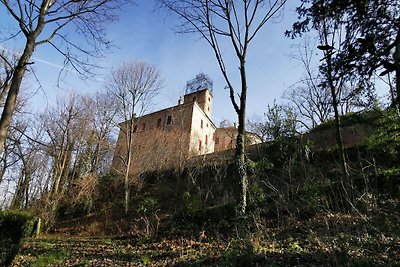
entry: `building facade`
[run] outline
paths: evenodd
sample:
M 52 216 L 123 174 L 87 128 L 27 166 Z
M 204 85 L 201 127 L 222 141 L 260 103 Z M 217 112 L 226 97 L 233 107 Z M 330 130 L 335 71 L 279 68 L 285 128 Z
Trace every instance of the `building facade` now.
M 178 105 L 136 118 L 134 122 L 133 134 L 131 147 L 132 151 L 132 156 L 131 173 L 140 173 L 146 171 L 181 167 L 185 163 L 187 159 L 202 155 L 235 148 L 237 132 L 236 127 L 224 128 L 217 128 L 211 119 L 212 109 L 212 80 L 203 74 L 199 74 L 194 80 L 188 82 L 186 92 L 182 100 L 178 101 Z M 120 123 L 120 131 L 114 156 L 113 163 L 113 169 L 117 171 L 124 170 L 125 155 L 127 150 L 126 141 L 126 129 L 127 122 Z M 259 142 L 259 140 L 255 140 L 253 143 Z

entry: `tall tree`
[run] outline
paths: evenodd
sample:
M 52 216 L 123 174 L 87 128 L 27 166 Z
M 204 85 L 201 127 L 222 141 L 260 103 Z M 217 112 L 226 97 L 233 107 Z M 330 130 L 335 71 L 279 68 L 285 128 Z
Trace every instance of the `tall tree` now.
M 83 199 L 89 202 L 93 199 L 99 176 L 109 169 L 112 157 L 112 149 L 115 144 L 115 134 L 116 126 L 114 118 L 118 110 L 116 105 L 117 101 L 107 93 L 98 93 L 93 96 L 87 95 L 70 95 L 64 99 L 58 101 L 57 106 L 49 109 L 39 114 L 33 115 L 40 118 L 34 120 L 26 114 L 17 113 L 10 130 L 0 165 L 0 175 L 5 172 L 7 177 L 15 182 L 15 191 L 11 205 L 16 208 L 25 207 L 34 203 L 34 209 L 46 219 L 46 223 L 51 223 L 61 201 L 72 204 Z M 85 203 L 89 209 L 92 203 Z M 31 202 L 32 198 L 38 201 Z
M 245 133 L 246 111 L 246 100 L 248 87 L 246 65 L 246 60 L 249 47 L 255 37 L 271 18 L 274 18 L 283 7 L 287 0 L 275 0 L 271 1 L 261 0 L 245 0 L 241 1 L 223 0 L 193 0 L 189 1 L 181 0 L 158 0 L 161 6 L 175 13 L 183 21 L 177 31 L 184 33 L 198 33 L 212 48 L 222 74 L 229 90 L 230 99 L 238 118 L 238 132 L 235 161 L 237 170 L 237 176 L 234 182 L 235 194 L 238 214 L 244 214 L 247 206 L 247 199 L 248 181 L 245 158 Z M 226 38 L 230 44 L 238 61 L 239 69 L 238 77 L 240 77 L 240 84 L 239 89 L 235 88 L 233 81 L 234 74 L 228 73 L 228 68 L 222 51 L 225 44 Z M 235 98 L 238 93 L 239 99 Z
M 316 48 L 314 43 L 312 43 L 310 38 L 305 38 L 303 43 L 299 44 L 298 51 L 293 57 L 301 63 L 304 69 L 304 75 L 301 80 L 288 88 L 284 93 L 283 97 L 291 102 L 295 106 L 297 113 L 301 119 L 301 124 L 307 129 L 312 129 L 319 124 L 328 120 L 332 114 L 331 95 L 328 89 L 320 87 L 321 81 L 321 73 L 319 73 L 317 67 L 314 68 L 313 62 Z
M 89 122 L 83 109 L 82 98 L 77 95 L 73 94 L 65 99 L 59 101 L 57 106 L 45 112 L 41 116 L 44 130 L 46 133 L 45 139 L 42 143 L 48 142 L 44 147 L 52 162 L 51 179 L 48 184 L 49 188 L 47 206 L 46 212 L 48 213 L 48 223 L 52 223 L 60 201 L 68 187 L 68 185 L 74 177 L 75 168 L 79 153 L 83 144 L 87 138 L 88 128 Z
M 285 92 L 283 97 L 291 102 L 295 107 L 301 123 L 306 129 L 312 129 L 318 125 L 334 117 L 332 103 L 332 94 L 328 87 L 321 87 L 326 77 L 323 72 L 318 71 L 318 66 L 315 55 L 318 56 L 316 43 L 320 42 L 317 40 L 310 42 L 311 38 L 306 37 L 303 42 L 299 45 L 298 53 L 292 57 L 300 62 L 304 69 L 304 75 L 301 80 L 288 88 Z M 354 90 L 354 83 L 357 81 L 346 81 L 337 91 L 339 101 L 338 106 L 340 116 L 362 108 L 371 108 L 376 102 L 376 98 L 373 90 L 365 90 L 362 93 L 361 90 Z
M 291 33 L 295 35 L 309 30 L 309 26 L 314 27 L 316 21 L 320 21 L 323 18 L 337 21 L 345 30 L 341 45 L 341 50 L 336 50 L 336 59 L 333 65 L 334 68 L 353 77 L 356 73 L 358 81 L 362 83 L 370 79 L 373 74 L 377 73 L 382 76 L 394 74 L 396 78 L 394 87 L 388 87 L 391 91 L 393 106 L 400 106 L 400 5 L 400 0 L 351 0 L 347 1 L 337 0 L 301 0 L 302 5 L 297 8 L 303 20 L 294 24 L 294 29 Z
M 15 125 L 9 135 L 8 139 L 14 139 L 15 145 L 15 149 L 14 153 L 18 156 L 20 163 L 19 173 L 12 202 L 11 207 L 16 209 L 23 208 L 27 208 L 32 197 L 30 194 L 33 184 L 35 175 L 37 176 L 40 171 L 40 166 L 42 163 L 42 159 L 40 156 L 40 146 L 36 142 L 36 140 L 40 140 L 40 138 L 43 133 L 40 131 L 33 133 L 33 129 L 28 129 L 30 124 L 26 121 L 20 121 Z M 33 136 L 28 138 L 27 138 L 29 130 Z M 44 175 L 44 173 L 40 173 L 39 175 Z
M 6 9 L 10 19 L 15 25 L 17 29 L 13 38 L 17 38 L 22 35 L 21 39 L 24 44 L 23 52 L 18 58 L 15 65 L 8 61 L 6 57 L 2 57 L 13 70 L 6 99 L 0 120 L 0 152 L 3 148 L 4 144 L 15 108 L 22 81 L 28 66 L 32 64 L 31 59 L 36 47 L 45 44 L 47 44 L 61 54 L 65 59 L 64 61 L 66 65 L 71 65 L 74 69 L 83 74 L 87 72 L 93 66 L 88 59 L 96 55 L 99 56 L 103 50 L 108 48 L 110 44 L 107 39 L 106 41 L 104 24 L 116 20 L 115 11 L 120 7 L 122 3 L 130 0 L 59 0 L 61 1 L 47 0 L 21 1 L 0 0 L 0 5 Z M 84 36 L 83 38 L 71 37 L 71 33 Z
M 4 101 L 5 97 L 7 94 L 10 87 L 10 83 L 13 75 L 13 68 L 14 64 L 12 60 L 13 57 L 9 55 L 3 51 L 1 51 L 0 54 L 0 104 L 2 108 L 4 105 Z
M 329 16 L 329 10 L 325 7 L 326 1 L 322 0 L 317 0 L 313 1 L 307 0 L 302 0 L 302 5 L 296 9 L 301 17 L 305 20 L 294 23 L 292 31 L 286 31 L 286 35 L 294 37 L 308 30 L 308 24 L 311 23 L 312 28 L 316 30 L 319 45 L 317 47 L 322 53 L 322 57 L 319 69 L 321 76 L 320 82 L 318 85 L 322 90 L 327 89 L 330 93 L 332 107 L 334 111 L 336 139 L 338 147 L 340 164 L 343 181 L 347 181 L 348 173 L 342 135 L 341 131 L 340 112 L 341 95 L 346 83 L 352 78 L 351 74 L 347 75 L 342 68 L 337 68 L 335 64 L 340 61 L 338 54 L 342 49 L 344 38 L 356 38 L 348 33 L 341 22 L 342 16 Z M 310 1 L 311 3 L 307 5 Z
M 350 88 L 350 94 L 358 95 L 370 90 L 372 85 L 370 81 L 359 76 L 353 68 L 354 68 L 343 55 L 347 48 L 346 43 L 355 43 L 359 38 L 359 32 L 348 27 L 349 19 L 349 14 L 344 12 L 337 12 L 339 6 L 347 5 L 347 2 L 330 0 L 301 0 L 302 4 L 297 10 L 301 21 L 294 23 L 292 31 L 286 31 L 286 35 L 295 37 L 309 30 L 309 26 L 316 30 L 317 36 L 319 43 L 317 47 L 322 53 L 322 57 L 319 69 L 322 79 L 319 85 L 322 88 L 327 88 L 331 94 L 331 101 L 334 114 L 336 138 L 338 149 L 341 172 L 340 180 L 344 194 L 350 206 L 352 206 L 352 191 L 351 182 L 346 161 L 346 157 L 341 130 L 340 106 L 343 101 L 342 97 L 344 91 Z M 362 8 L 371 1 L 362 1 L 360 8 Z
M 120 148 L 124 151 L 118 160 L 123 161 L 124 171 L 124 196 L 125 200 L 124 205 L 126 214 L 129 209 L 131 177 L 130 177 L 132 165 L 134 133 L 137 131 L 138 118 L 150 109 L 152 101 L 162 87 L 162 82 L 159 72 L 155 66 L 139 61 L 122 63 L 118 68 L 112 71 L 106 86 L 109 92 L 115 96 L 118 102 L 120 116 L 125 121 L 120 124 L 120 138 L 122 137 L 124 141 L 124 147 Z
M 345 40 L 344 44 L 344 48 L 341 56 L 344 62 L 343 66 L 349 71 L 356 71 L 360 76 L 360 78 L 370 78 L 375 70 L 381 76 L 394 74 L 395 80 L 395 86 L 390 88 L 392 99 L 392 105 L 400 109 L 400 7 L 400 0 L 391 0 L 357 1 L 353 0 L 345 2 L 337 0 L 331 0 L 327 2 L 327 6 L 331 11 L 329 16 L 337 16 L 337 14 L 345 14 L 347 19 L 341 23 L 345 24 L 347 32 L 351 34 L 357 34 L 357 39 L 350 38 Z
M 114 95 L 110 95 L 107 91 L 103 93 L 97 93 L 92 97 L 86 98 L 85 107 L 92 111 L 90 118 L 93 130 L 94 146 L 91 161 L 91 168 L 90 172 L 93 174 L 98 174 L 108 172 L 111 164 L 113 152 L 116 140 L 116 121 L 118 117 L 119 104 Z

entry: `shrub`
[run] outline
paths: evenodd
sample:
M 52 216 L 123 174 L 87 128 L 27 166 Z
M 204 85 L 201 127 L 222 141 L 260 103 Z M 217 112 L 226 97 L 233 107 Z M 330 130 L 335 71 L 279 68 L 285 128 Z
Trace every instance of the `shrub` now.
M 37 217 L 25 211 L 13 210 L 0 211 L 0 266 L 10 266 L 14 258 L 18 252 L 23 238 L 26 237 L 32 236 L 33 232 L 34 232 L 37 220 Z
M 244 266 L 242 267 L 251 266 L 255 266 L 256 257 L 253 246 L 250 240 L 234 240 L 232 243 L 232 247 L 223 254 L 221 260 L 222 260 L 221 265 L 224 266 Z
M 138 209 L 137 210 L 138 213 L 145 216 L 150 214 L 154 212 L 156 209 L 158 204 L 158 200 L 152 197 L 148 196 L 149 197 L 145 197 L 140 204 Z
M 65 250 L 61 250 L 57 251 L 51 251 L 44 255 L 39 256 L 32 264 L 33 266 L 42 267 L 58 265 L 61 265 L 64 261 L 68 254 Z M 85 261 L 79 264 L 74 266 L 87 266 Z
M 203 207 L 200 193 L 196 193 L 192 195 L 187 191 L 185 191 L 182 196 L 184 208 L 187 212 L 192 213 L 202 209 Z
M 318 182 L 307 184 L 298 190 L 296 197 L 295 195 L 296 208 L 298 209 L 299 215 L 303 217 L 307 217 L 315 215 L 327 209 L 332 208 L 331 204 L 328 199 L 334 198 L 336 187 L 334 183 L 327 181 Z M 338 198 L 334 200 L 339 201 Z
M 265 193 L 263 189 L 259 184 L 257 181 L 253 181 L 250 183 L 249 190 L 249 205 L 255 208 L 259 208 L 258 207 L 263 205 L 267 198 Z
M 377 129 L 374 134 L 367 139 L 367 146 L 368 152 L 376 158 L 378 163 L 388 167 L 399 166 L 400 162 L 400 124 L 398 116 L 396 112 L 390 110 L 382 116 L 378 123 Z
M 230 203 L 228 204 L 220 205 L 212 207 L 198 209 L 196 210 L 190 210 L 184 209 L 178 212 L 173 216 L 177 226 L 197 226 L 199 227 L 224 225 L 225 222 L 229 224 L 235 217 L 235 208 L 234 204 Z
M 393 167 L 395 168 L 383 169 L 379 169 L 377 172 L 377 185 L 379 192 L 386 193 L 393 196 L 399 196 L 400 190 L 400 168 L 399 168 Z

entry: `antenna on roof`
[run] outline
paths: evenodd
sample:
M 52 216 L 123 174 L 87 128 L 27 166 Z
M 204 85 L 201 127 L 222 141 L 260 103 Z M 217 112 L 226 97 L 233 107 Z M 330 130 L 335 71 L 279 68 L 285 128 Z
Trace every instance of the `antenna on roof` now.
M 211 78 L 207 75 L 203 73 L 200 73 L 193 79 L 187 82 L 186 87 L 185 94 L 188 94 L 207 89 L 212 93 L 213 87 L 213 82 Z

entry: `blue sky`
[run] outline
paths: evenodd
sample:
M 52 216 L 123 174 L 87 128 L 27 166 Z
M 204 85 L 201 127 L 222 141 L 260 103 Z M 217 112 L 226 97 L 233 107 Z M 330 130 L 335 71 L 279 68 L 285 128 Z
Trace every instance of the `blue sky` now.
M 35 110 L 54 105 L 57 97 L 62 97 L 72 91 L 87 93 L 104 90 L 104 80 L 111 68 L 118 66 L 121 62 L 138 59 L 153 64 L 158 67 L 165 82 L 165 87 L 161 93 L 155 100 L 155 108 L 162 108 L 175 105 L 183 92 L 186 82 L 195 77 L 197 73 L 204 72 L 214 80 L 214 99 L 213 118 L 217 125 L 223 119 L 235 121 L 236 117 L 228 96 L 228 91 L 224 89 L 225 85 L 210 47 L 195 34 L 176 34 L 172 29 L 175 22 L 173 16 L 168 16 L 163 12 L 158 10 L 154 11 L 154 0 L 138 1 L 137 6 L 129 6 L 120 12 L 120 21 L 108 25 L 108 37 L 115 42 L 116 47 L 111 54 L 107 54 L 105 59 L 98 62 L 104 67 L 92 80 L 82 80 L 73 72 L 68 72 L 61 87 L 57 87 L 57 77 L 60 70 L 57 66 L 62 64 L 62 58 L 53 50 L 46 46 L 38 47 L 34 55 L 35 74 L 43 87 L 38 91 L 38 84 L 31 74 L 25 83 L 25 87 L 29 89 L 25 95 L 30 98 L 31 108 Z M 249 85 L 247 116 L 262 115 L 275 98 L 279 99 L 286 88 L 300 79 L 303 71 L 299 63 L 289 56 L 297 51 L 293 46 L 300 41 L 287 38 L 283 34 L 297 18 L 294 11 L 297 1 L 289 1 L 281 22 L 267 24 L 250 46 L 247 60 Z M 238 65 L 236 59 L 227 52 L 226 57 L 232 70 L 237 70 Z M 4 48 L 18 50 L 20 44 L 13 42 L 4 42 L 0 44 Z M 0 12 L 0 22 L 4 25 L 4 13 Z

